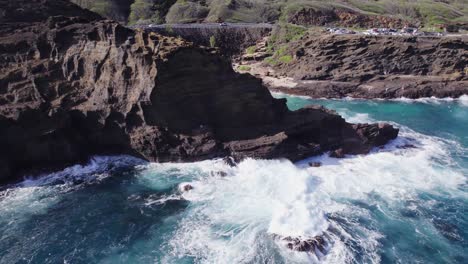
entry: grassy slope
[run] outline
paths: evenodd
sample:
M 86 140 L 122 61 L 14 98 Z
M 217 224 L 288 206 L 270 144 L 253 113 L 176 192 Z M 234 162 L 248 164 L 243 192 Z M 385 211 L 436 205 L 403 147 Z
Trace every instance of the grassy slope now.
M 461 21 L 459 22 L 467 21 L 468 11 L 468 0 L 454 0 L 440 1 L 422 0 L 408 1 L 410 0 L 402 1 L 383 0 L 377 1 L 350 0 L 351 5 L 365 12 L 382 15 L 387 15 L 392 14 L 404 19 L 411 19 L 421 21 L 427 26 L 452 22 Z
M 135 0 L 70 0 L 70 1 L 101 15 L 123 23 L 127 22 L 128 17 L 130 13 L 130 5 Z
M 292 14 L 305 7 L 317 10 L 346 9 L 352 10 L 363 14 L 391 16 L 414 21 L 419 21 L 427 27 L 440 24 L 456 22 L 468 22 L 468 0 L 442 0 L 438 1 L 424 0 L 341 0 L 337 1 L 321 0 L 71 0 L 74 2 L 108 17 L 120 20 L 126 8 L 131 9 L 129 20 L 131 24 L 140 22 L 159 23 L 169 22 L 174 23 L 188 23 L 197 21 L 214 22 L 222 21 L 235 22 L 273 22 Z
M 421 21 L 425 26 L 429 26 L 453 22 L 468 22 L 468 0 L 446 0 L 442 1 L 420 0 L 347 0 L 338 1 L 318 0 L 207 0 L 205 1 L 196 1 L 207 7 L 209 11 L 208 15 L 204 19 L 211 22 L 221 21 L 238 22 L 260 22 L 275 21 L 304 7 L 313 8 L 319 10 L 328 10 L 336 8 L 352 10 L 363 14 L 384 15 L 391 16 L 416 21 Z M 176 15 L 171 21 L 177 21 Z M 186 19 L 181 16 L 181 20 Z M 197 17 L 197 19 L 202 19 L 202 17 Z

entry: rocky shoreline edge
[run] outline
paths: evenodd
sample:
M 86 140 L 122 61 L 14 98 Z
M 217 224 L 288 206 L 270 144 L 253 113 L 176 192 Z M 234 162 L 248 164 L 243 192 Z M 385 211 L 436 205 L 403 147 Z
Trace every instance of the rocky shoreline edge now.
M 383 36 L 348 35 L 338 35 L 309 31 L 298 40 L 285 44 L 274 43 L 272 39 L 267 37 L 259 41 L 234 60 L 234 68 L 241 72 L 247 72 L 262 79 L 265 85 L 273 91 L 296 95 L 302 95 L 314 98 L 342 98 L 385 99 L 407 98 L 412 99 L 436 97 L 437 98 L 456 98 L 468 94 L 468 35 L 445 37 Z M 279 45 L 278 49 L 272 54 L 270 49 Z
M 113 21 L 106 20 L 65 0 L 46 0 L 38 1 L 20 0 L 5 3 L 5 14 L 0 23 L 0 182 L 9 182 L 21 179 L 23 175 L 33 172 L 62 168 L 70 164 L 84 162 L 94 155 L 129 155 L 153 162 L 185 162 L 231 156 L 237 161 L 247 157 L 263 159 L 285 158 L 295 161 L 330 151 L 337 155 L 368 153 L 373 147 L 380 146 L 397 137 L 399 130 L 388 124 L 350 124 L 334 112 L 318 106 L 307 107 L 296 111 L 288 110 L 285 99 L 274 99 L 260 79 L 247 74 L 241 74 L 234 71 L 230 62 L 212 49 L 199 47 L 178 38 L 128 29 Z

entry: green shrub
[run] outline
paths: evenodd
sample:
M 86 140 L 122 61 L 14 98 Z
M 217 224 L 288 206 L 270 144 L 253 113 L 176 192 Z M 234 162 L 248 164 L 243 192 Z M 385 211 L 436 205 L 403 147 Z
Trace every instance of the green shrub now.
M 197 2 L 189 2 L 184 0 L 180 0 L 170 7 L 166 16 L 166 23 L 193 23 L 202 20 L 206 18 L 210 11 L 208 7 L 204 6 Z
M 238 70 L 241 71 L 250 71 L 251 69 L 251 67 L 250 66 L 242 65 L 238 67 Z
M 281 23 L 274 29 L 271 35 L 269 42 L 269 44 L 283 44 L 299 40 L 299 39 L 305 35 L 308 29 L 305 27 L 292 24 L 288 23 Z
M 305 35 L 308 30 L 306 27 L 295 25 L 288 23 L 282 23 L 273 31 L 268 43 L 267 48 L 267 53 L 272 54 L 272 56 L 265 59 L 264 62 L 271 65 L 276 65 L 280 63 L 287 63 L 292 62 L 293 58 L 287 51 L 289 42 L 293 42 L 298 40 Z
M 281 46 L 277 51 L 276 49 L 275 56 L 279 57 L 284 55 L 286 53 L 287 47 L 288 46 Z
M 130 8 L 131 8 L 129 18 L 128 17 L 129 24 L 146 23 L 154 23 L 161 24 L 165 23 L 167 14 L 170 8 L 175 4 L 177 0 L 163 0 L 165 1 L 157 0 L 134 0 Z
M 256 49 L 256 46 L 251 46 L 247 48 L 246 51 L 247 54 L 254 54 Z
M 209 40 L 210 44 L 211 49 L 212 48 L 216 47 L 216 41 L 215 36 L 211 36 Z
M 278 64 L 281 63 L 290 63 L 292 60 L 293 62 L 293 57 L 289 54 L 286 53 L 288 52 L 287 50 L 288 46 L 286 45 L 281 45 L 273 54 L 273 55 L 264 59 L 264 62 L 273 66 Z
M 278 61 L 276 60 L 275 59 L 272 55 L 271 57 L 268 57 L 264 59 L 264 62 L 272 66 L 276 65 L 277 63 L 278 65 Z
M 290 63 L 293 59 L 294 58 L 290 55 L 286 55 L 279 57 L 279 59 L 278 60 L 283 63 Z

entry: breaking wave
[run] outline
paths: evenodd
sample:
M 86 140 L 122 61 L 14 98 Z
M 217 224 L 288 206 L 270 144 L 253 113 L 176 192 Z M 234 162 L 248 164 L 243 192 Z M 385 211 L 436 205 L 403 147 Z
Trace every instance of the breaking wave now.
M 155 164 L 128 157 L 97 157 L 88 164 L 74 166 L 59 172 L 25 180 L 21 183 L 0 190 L 0 238 L 0 262 L 11 263 L 26 257 L 36 262 L 107 263 L 384 263 L 406 262 L 410 258 L 415 262 L 433 263 L 454 262 L 463 263 L 466 258 L 466 216 L 460 215 L 466 209 L 467 191 L 467 168 L 458 158 L 467 156 L 468 151 L 464 145 L 454 139 L 424 135 L 400 124 L 400 137 L 383 148 L 376 148 L 368 155 L 348 156 L 344 159 L 335 159 L 326 155 L 310 158 L 294 164 L 286 160 L 261 160 L 247 159 L 232 168 L 220 160 L 178 164 L 169 163 Z M 281 237 L 311 238 L 324 236 L 330 244 L 326 252 L 299 252 L 288 249 Z M 374 122 L 372 112 L 355 112 L 341 105 L 335 109 L 352 122 Z M 32 236 L 27 242 L 22 238 L 31 232 Z M 322 165 L 318 167 L 308 166 L 311 162 Z M 180 188 L 189 184 L 191 189 Z M 56 254 L 48 255 L 52 248 Z

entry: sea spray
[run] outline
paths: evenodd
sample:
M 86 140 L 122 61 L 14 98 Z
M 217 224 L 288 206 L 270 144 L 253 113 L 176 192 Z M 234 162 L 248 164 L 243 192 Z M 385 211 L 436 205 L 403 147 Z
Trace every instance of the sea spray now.
M 180 164 L 150 164 L 127 157 L 111 157 L 97 158 L 84 167 L 80 165 L 6 188 L 0 192 L 0 263 L 13 263 L 27 260 L 34 263 L 59 262 L 82 263 L 355 263 L 391 263 L 411 261 L 429 263 L 464 263 L 468 239 L 466 211 L 467 201 L 466 177 L 468 167 L 465 123 L 460 122 L 468 109 L 457 102 L 425 103 L 347 101 L 327 100 L 310 101 L 299 97 L 294 103 L 299 107 L 309 103 L 319 103 L 328 105 L 353 122 L 392 121 L 400 127 L 401 133 L 399 138 L 383 148 L 374 148 L 369 155 L 348 156 L 344 159 L 336 159 L 326 156 L 314 157 L 295 164 L 285 160 L 245 160 L 236 167 L 231 167 L 219 160 Z M 330 239 L 330 247 L 323 256 L 314 252 L 298 252 L 287 248 L 280 237 L 310 237 L 325 235 Z M 194 188 L 183 192 L 178 187 L 185 182 Z M 321 167 L 309 167 L 308 162 L 321 162 Z
M 322 156 L 298 163 L 299 168 L 287 161 L 265 161 L 248 159 L 240 163 L 228 178 L 216 178 L 210 177 L 192 182 L 194 189 L 183 195 L 193 206 L 190 216 L 181 223 L 180 232 L 174 235 L 172 246 L 181 255 L 197 255 L 201 262 L 211 263 L 216 260 L 238 261 L 237 257 L 247 258 L 243 252 L 259 243 L 267 245 L 272 243 L 255 238 L 260 237 L 270 241 L 274 238 L 263 234 L 299 237 L 313 237 L 328 232 L 330 221 L 334 226 L 334 238 L 339 248 L 339 236 L 347 236 L 369 252 L 362 257 L 368 260 L 378 260 L 378 252 L 379 240 L 385 235 L 360 225 L 353 226 L 354 231 L 359 230 L 366 235 L 360 238 L 354 234 L 348 234 L 336 220 L 336 214 L 347 219 L 355 217 L 362 218 L 371 218 L 367 211 L 349 204 L 355 201 L 378 197 L 390 203 L 416 199 L 419 192 L 435 192 L 439 189 L 450 190 L 456 194 L 459 185 L 464 183 L 465 179 L 463 175 L 448 166 L 441 171 L 440 167 L 431 165 L 433 159 L 438 159 L 446 165 L 450 164 L 450 160 L 442 160 L 447 156 L 446 145 L 430 137 L 426 137 L 409 130 L 404 130 L 401 139 L 384 149 L 376 150 L 369 156 L 356 156 L 341 160 Z M 307 168 L 307 163 L 312 160 L 319 161 L 324 165 L 318 168 Z M 330 258 L 338 255 L 349 257 L 347 253 L 330 251 Z M 406 148 L 410 142 L 415 146 L 411 148 Z M 331 222 L 326 215 L 333 215 Z M 260 253 L 252 251 L 252 256 Z M 292 257 L 288 253 L 284 258 Z

